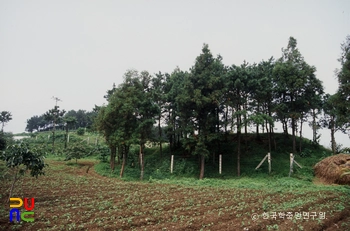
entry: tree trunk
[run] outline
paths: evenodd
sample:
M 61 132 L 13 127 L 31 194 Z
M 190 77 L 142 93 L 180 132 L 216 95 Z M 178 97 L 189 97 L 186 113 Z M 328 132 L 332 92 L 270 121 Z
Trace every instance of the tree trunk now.
M 241 147 L 241 133 L 239 130 L 237 133 L 238 137 L 237 152 L 237 176 L 240 176 L 241 171 L 240 170 L 240 163 Z
M 303 121 L 303 117 L 301 117 L 300 128 L 300 134 L 299 132 L 300 136 L 299 147 L 299 151 L 301 154 L 302 150 L 302 135 Z
M 110 148 L 111 153 L 110 162 L 110 167 L 112 172 L 114 172 L 115 166 L 116 150 L 116 146 L 114 145 L 113 144 Z
M 313 136 L 313 142 L 316 143 L 317 143 L 317 133 L 316 118 L 316 114 L 315 109 L 312 109 L 312 116 L 313 120 L 312 122 Z
M 159 115 L 158 125 L 159 137 L 160 152 L 160 157 L 162 157 L 162 136 L 161 121 L 161 115 Z
M 10 199 L 12 196 L 13 191 L 14 187 L 15 184 L 18 179 L 17 174 L 18 176 L 18 170 L 17 168 L 16 172 L 13 182 L 12 182 L 9 194 L 8 201 L 7 201 L 9 204 L 10 200 Z
M 240 164 L 241 148 L 241 126 L 240 128 L 241 122 L 241 116 L 239 115 L 237 115 L 237 140 L 238 138 L 237 145 L 237 176 L 240 176 L 241 171 L 240 170 Z
M 295 130 L 296 130 L 295 127 L 296 129 L 295 120 L 293 116 L 292 119 L 292 133 L 293 147 L 293 154 L 297 153 L 296 152 L 296 145 Z
M 220 131 L 220 119 L 219 116 L 220 118 L 219 114 L 219 110 L 220 109 L 216 108 L 216 132 L 219 133 Z
M 257 122 L 256 127 L 256 138 L 258 141 L 260 137 L 259 136 L 259 125 Z M 258 102 L 257 112 L 260 113 L 260 106 Z
M 227 133 L 228 119 L 228 106 L 226 106 L 225 111 L 225 126 L 224 129 L 226 135 Z
M 117 148 L 116 157 L 117 155 L 117 165 L 121 164 L 120 163 L 121 158 L 122 160 L 122 153 L 121 148 L 122 150 L 121 145 L 118 145 Z
M 125 144 L 123 144 L 121 149 L 122 153 L 122 162 L 120 174 L 120 178 L 122 178 L 124 173 L 124 170 L 126 162 L 127 155 L 126 154 L 126 148 Z
M 200 176 L 199 178 L 200 180 L 204 178 L 205 161 L 205 157 L 204 155 L 200 155 Z
M 273 143 L 274 141 L 274 149 L 276 152 L 277 148 L 277 144 L 276 139 L 274 133 L 274 131 L 271 132 Z
M 271 130 L 270 132 L 271 126 L 270 129 L 267 127 L 271 125 L 267 122 L 269 121 L 266 121 L 266 131 L 268 135 L 268 141 L 269 151 L 271 154 Z
M 64 149 L 68 148 L 67 147 L 68 135 L 68 124 L 66 124 L 66 129 L 65 140 Z
M 142 182 L 144 175 L 144 149 L 143 145 L 144 147 L 144 142 L 141 142 L 140 147 L 140 164 L 141 168 L 140 179 Z
M 335 122 L 334 117 L 331 117 L 331 124 L 330 122 L 331 128 L 331 140 L 332 152 L 334 156 L 336 153 L 336 148 L 335 133 Z
M 230 131 L 232 132 L 233 131 L 234 121 L 234 115 L 233 117 L 234 110 L 232 106 L 231 109 L 231 116 L 232 114 L 231 118 L 231 122 Z
M 247 136 L 247 132 L 248 134 L 247 127 L 247 116 L 245 112 L 243 116 L 244 122 L 245 136 L 246 138 Z M 247 103 L 244 103 L 243 106 L 243 110 L 245 110 L 246 112 L 247 107 Z
M 53 136 L 52 139 L 53 137 L 52 144 L 52 152 L 56 151 L 55 150 L 55 123 L 54 121 L 54 126 L 52 131 L 53 135 Z
M 287 120 L 285 117 L 282 122 L 283 126 L 283 130 L 285 135 L 288 136 L 288 127 Z

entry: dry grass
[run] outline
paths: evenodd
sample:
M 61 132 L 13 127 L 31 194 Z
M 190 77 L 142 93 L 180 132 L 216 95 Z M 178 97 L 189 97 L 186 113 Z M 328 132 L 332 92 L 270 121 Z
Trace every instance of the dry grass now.
M 337 155 L 331 156 L 324 159 L 315 165 L 314 169 L 316 177 L 320 178 L 323 181 L 327 183 L 333 184 L 337 184 L 350 185 L 350 175 L 344 175 L 344 173 L 349 172 L 350 172 L 350 155 L 348 154 L 339 154 Z

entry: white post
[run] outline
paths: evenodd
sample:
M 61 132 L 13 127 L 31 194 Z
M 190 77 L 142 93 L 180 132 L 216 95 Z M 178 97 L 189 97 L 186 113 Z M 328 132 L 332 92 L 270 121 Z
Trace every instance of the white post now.
M 269 152 L 268 155 L 268 159 L 269 171 L 269 175 L 271 172 L 271 156 Z
M 294 162 L 298 167 L 302 168 L 302 167 L 297 161 L 296 162 L 294 158 Z
M 89 144 L 89 136 L 87 139 L 87 144 Z
M 219 174 L 222 174 L 222 154 L 220 154 L 219 157 Z
M 95 146 L 97 146 L 98 142 L 98 140 L 96 136 L 95 142 Z
M 259 168 L 266 159 L 268 156 L 269 155 L 265 155 L 265 156 L 259 164 L 255 169 L 255 170 Z
M 293 167 L 294 157 L 293 153 L 290 153 L 290 168 L 289 177 L 290 177 L 293 171 Z
M 69 139 L 70 135 L 68 133 L 67 139 L 67 143 L 69 143 Z
M 171 155 L 171 173 L 173 173 L 173 167 L 174 159 L 174 155 Z

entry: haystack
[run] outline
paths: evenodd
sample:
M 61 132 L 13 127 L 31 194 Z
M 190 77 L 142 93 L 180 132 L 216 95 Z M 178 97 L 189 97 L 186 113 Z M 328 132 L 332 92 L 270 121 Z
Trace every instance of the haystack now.
M 319 162 L 314 166 L 315 175 L 323 181 L 327 183 L 334 184 L 343 184 L 350 185 L 350 154 L 340 154 L 332 156 L 326 158 Z

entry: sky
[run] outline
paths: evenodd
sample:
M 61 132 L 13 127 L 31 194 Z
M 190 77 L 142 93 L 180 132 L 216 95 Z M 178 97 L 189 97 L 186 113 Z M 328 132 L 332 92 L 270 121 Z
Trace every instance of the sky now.
M 5 126 L 4 131 L 16 133 L 23 132 L 30 117 L 42 114 L 55 106 L 54 96 L 61 99 L 58 105 L 67 111 L 80 109 L 91 111 L 94 106 L 106 103 L 103 97 L 113 84 L 120 84 L 123 80 L 123 74 L 129 69 L 146 70 L 153 74 L 161 71 L 171 73 L 177 66 L 182 70 L 189 70 L 200 53 L 204 43 L 208 44 L 213 55 L 222 55 L 224 65 L 240 65 L 245 60 L 250 63 L 258 63 L 263 60 L 267 60 L 272 56 L 276 59 L 282 56 L 281 49 L 286 46 L 291 35 L 298 40 L 297 46 L 307 63 L 316 67 L 316 75 L 324 84 L 325 92 L 332 94 L 336 92 L 338 86 L 334 71 L 340 64 L 337 60 L 341 54 L 340 45 L 350 33 L 350 0 L 241 0 L 211 0 L 179 0 L 175 1 L 155 0 L 122 0 L 118 1 L 106 0 L 50 0 L 0 0 L 0 111 L 11 111 L 13 119 Z M 338 142 L 349 147 L 349 137 L 339 132 L 336 137 Z M 322 131 L 321 144 L 329 148 L 329 130 Z M 304 136 L 312 139 L 311 131 L 305 130 Z

